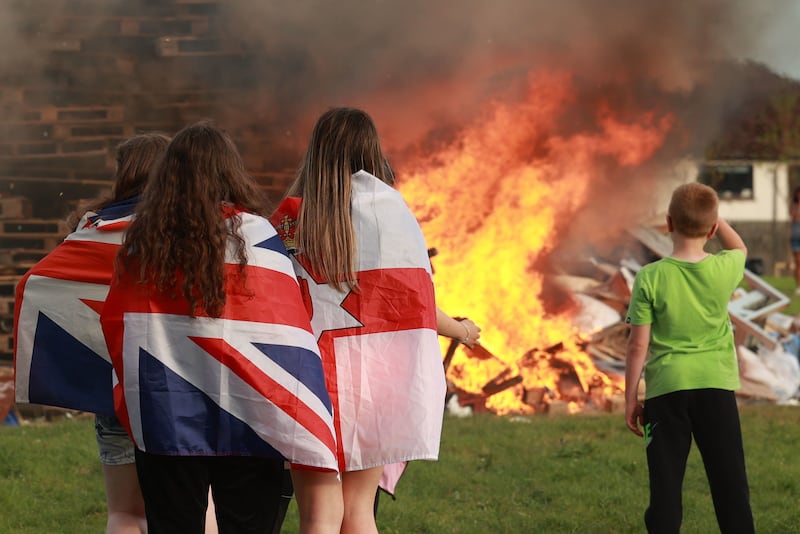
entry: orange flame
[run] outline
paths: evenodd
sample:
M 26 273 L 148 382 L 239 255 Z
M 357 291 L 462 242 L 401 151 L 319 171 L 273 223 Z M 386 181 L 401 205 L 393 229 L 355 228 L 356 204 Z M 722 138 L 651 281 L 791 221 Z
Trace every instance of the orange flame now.
M 434 261 L 437 304 L 450 315 L 471 317 L 483 330 L 481 342 L 496 357 L 477 359 L 460 350 L 454 357 L 447 378 L 464 391 L 479 393 L 485 384 L 502 373 L 523 375 L 522 384 L 488 397 L 486 407 L 498 413 L 528 413 L 534 409 L 522 400 L 523 391 L 543 387 L 558 393 L 559 373 L 536 357 L 537 351 L 562 343 L 557 359 L 569 361 L 585 393 L 600 380 L 609 391 L 615 386 L 610 379 L 598 370 L 584 351 L 572 321 L 574 311 L 548 313 L 541 295 L 545 277 L 535 266 L 555 248 L 560 225 L 586 206 L 590 185 L 600 158 L 622 167 L 641 165 L 661 146 L 672 122 L 669 116 L 657 118 L 654 113 L 642 113 L 635 122 L 622 122 L 607 105 L 600 108 L 593 129 L 556 135 L 576 98 L 571 76 L 560 73 L 529 75 L 523 100 L 515 103 L 493 102 L 488 105 L 482 122 L 463 127 L 454 141 L 434 152 L 403 163 L 400 187 L 408 203 L 420 221 L 429 246 L 435 246 L 439 252 Z

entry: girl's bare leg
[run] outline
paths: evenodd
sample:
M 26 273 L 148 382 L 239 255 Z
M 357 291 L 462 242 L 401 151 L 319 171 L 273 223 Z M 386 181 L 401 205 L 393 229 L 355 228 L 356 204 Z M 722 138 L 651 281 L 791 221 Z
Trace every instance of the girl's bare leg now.
M 343 508 L 342 486 L 338 473 L 299 469 L 292 469 L 291 473 L 295 496 L 300 514 L 300 534 L 338 534 L 342 526 Z
M 383 469 L 382 466 L 359 471 L 353 471 L 342 473 L 342 488 L 344 499 L 344 517 L 341 530 L 341 534 L 377 534 L 377 528 L 374 515 L 374 506 L 375 496 Z
M 106 534 L 143 534 L 147 532 L 144 504 L 137 476 L 135 463 L 116 465 L 102 465 L 106 490 L 107 510 L 108 514 L 106 530 Z

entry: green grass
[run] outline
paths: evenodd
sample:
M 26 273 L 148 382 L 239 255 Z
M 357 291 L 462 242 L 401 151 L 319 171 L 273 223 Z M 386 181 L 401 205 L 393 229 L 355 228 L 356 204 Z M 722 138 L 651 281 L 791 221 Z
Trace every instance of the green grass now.
M 762 279 L 771 285 L 776 289 L 789 297 L 791 301 L 789 305 L 783 310 L 780 312 L 789 315 L 795 315 L 800 314 L 800 296 L 795 295 L 794 293 L 796 286 L 795 281 L 793 277 L 779 277 L 763 276 Z
M 463 419 L 445 418 L 440 462 L 413 462 L 399 484 L 397 500 L 382 496 L 378 522 L 381 533 L 480 533 L 535 532 L 562 533 L 643 533 L 642 517 L 648 499 L 646 463 L 642 441 L 626 430 L 621 414 L 512 417 L 479 416 Z M 0 427 L 0 533 L 102 533 L 105 509 L 100 465 L 97 458 L 91 419 L 81 418 L 38 426 Z M 745 405 L 741 411 L 753 507 L 758 533 L 794 532 L 797 524 L 797 503 L 800 498 L 800 463 L 797 459 L 800 440 L 800 408 L 769 405 Z M 684 533 L 718 532 L 699 454 L 693 448 L 684 487 Z M 297 532 L 296 511 L 293 504 L 283 532 Z

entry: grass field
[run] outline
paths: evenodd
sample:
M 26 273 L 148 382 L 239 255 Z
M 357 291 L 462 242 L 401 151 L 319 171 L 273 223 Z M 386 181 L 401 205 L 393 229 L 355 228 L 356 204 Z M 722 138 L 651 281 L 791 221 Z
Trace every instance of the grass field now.
M 632 533 L 644 531 L 642 517 L 648 499 L 647 471 L 642 442 L 625 428 L 621 413 L 596 415 L 512 417 L 478 416 L 462 419 L 447 417 L 444 424 L 440 462 L 413 462 L 398 486 L 397 501 L 383 494 L 378 521 L 382 534 L 431 533 Z M 102 533 L 105 521 L 105 504 L 101 471 L 95 444 L 92 417 L 86 416 L 50 423 L 0 428 L 0 534 L 67 534 Z M 742 422 L 757 532 L 781 534 L 798 531 L 797 503 L 800 498 L 800 408 L 764 405 L 742 405 Z M 699 454 L 693 448 L 685 481 L 683 533 L 718 532 Z M 792 298 L 786 314 L 800 314 L 800 297 L 795 296 L 793 278 L 764 277 L 766 281 Z M 297 533 L 296 511 L 293 503 L 283 533 Z
M 481 416 L 445 419 L 440 462 L 413 462 L 398 487 L 397 501 L 385 496 L 381 500 L 378 522 L 381 533 L 631 533 L 643 531 L 642 515 L 648 499 L 646 465 L 642 441 L 626 430 L 621 413 L 596 415 L 511 417 Z M 16 427 L 0 427 L 0 533 L 38 534 L 51 533 L 102 533 L 105 509 L 100 467 L 96 457 L 92 420 L 84 417 L 47 424 Z M 783 533 L 797 531 L 797 503 L 800 498 L 800 463 L 797 459 L 800 436 L 800 408 L 769 405 L 743 405 L 742 420 L 754 512 L 759 533 Z M 697 452 L 693 449 L 685 481 L 683 533 L 704 533 L 717 531 L 705 476 Z M 283 532 L 297 532 L 296 513 L 293 506 Z

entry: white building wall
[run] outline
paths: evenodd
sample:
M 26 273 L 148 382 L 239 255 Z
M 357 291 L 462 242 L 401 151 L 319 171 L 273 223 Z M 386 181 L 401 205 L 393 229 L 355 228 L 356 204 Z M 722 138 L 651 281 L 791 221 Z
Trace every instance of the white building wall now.
M 788 165 L 781 162 L 741 162 L 753 166 L 753 198 L 741 199 L 727 199 L 721 196 L 719 210 L 720 216 L 732 222 L 740 221 L 755 222 L 789 222 L 789 199 L 790 195 L 788 173 Z M 665 175 L 659 186 L 657 206 L 663 206 L 659 211 L 665 214 L 672 191 L 678 185 L 696 180 L 701 163 L 691 160 L 683 160 L 674 166 L 674 172 Z

